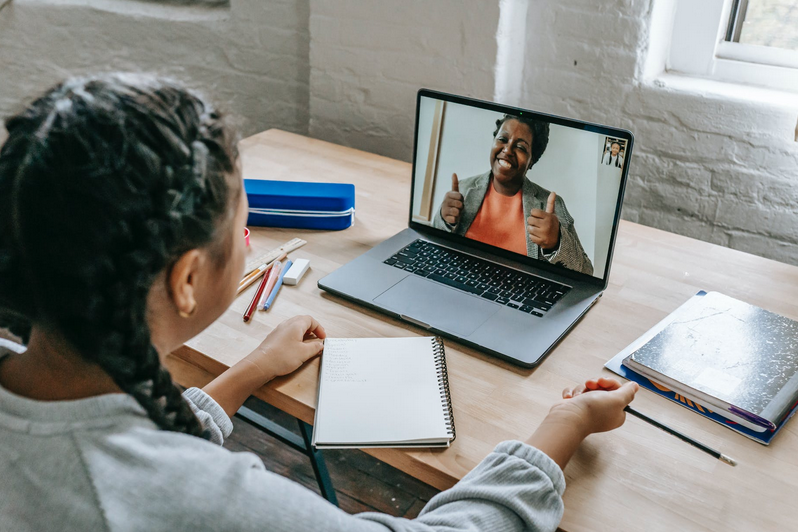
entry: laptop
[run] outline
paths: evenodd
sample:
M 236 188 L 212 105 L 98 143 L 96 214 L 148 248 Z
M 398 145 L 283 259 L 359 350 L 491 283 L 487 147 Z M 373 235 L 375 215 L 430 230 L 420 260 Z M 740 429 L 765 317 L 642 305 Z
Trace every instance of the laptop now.
M 411 200 L 407 228 L 321 279 L 317 285 L 322 289 L 524 367 L 535 367 L 596 302 L 607 286 L 633 144 L 633 133 L 625 130 L 424 89 L 417 95 Z

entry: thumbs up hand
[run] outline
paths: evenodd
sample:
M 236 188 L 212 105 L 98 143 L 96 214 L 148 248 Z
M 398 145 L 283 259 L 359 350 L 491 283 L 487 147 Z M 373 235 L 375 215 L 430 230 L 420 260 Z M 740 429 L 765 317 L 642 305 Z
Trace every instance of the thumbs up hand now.
M 441 207 L 441 215 L 445 222 L 451 225 L 458 225 L 463 207 L 463 196 L 459 191 L 459 182 L 457 174 L 452 174 L 452 188 L 444 197 Z
M 527 219 L 527 231 L 532 241 L 545 251 L 551 251 L 557 249 L 559 245 L 560 227 L 559 219 L 555 213 L 556 192 L 551 192 L 548 198 L 545 211 L 538 209 L 532 209 L 530 215 Z

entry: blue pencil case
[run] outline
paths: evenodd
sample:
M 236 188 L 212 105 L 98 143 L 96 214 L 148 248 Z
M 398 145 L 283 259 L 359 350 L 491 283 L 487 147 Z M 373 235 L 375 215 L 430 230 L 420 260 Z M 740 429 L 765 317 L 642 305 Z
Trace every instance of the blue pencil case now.
M 249 213 L 247 225 L 307 229 L 340 230 L 348 228 L 354 223 L 355 209 L 355 188 L 353 184 L 299 182 L 244 179 L 244 185 L 249 203 Z

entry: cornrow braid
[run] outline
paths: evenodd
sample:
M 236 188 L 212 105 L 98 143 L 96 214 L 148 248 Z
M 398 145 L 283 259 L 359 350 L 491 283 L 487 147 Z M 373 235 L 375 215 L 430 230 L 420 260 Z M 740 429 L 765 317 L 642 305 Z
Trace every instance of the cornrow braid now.
M 159 359 L 147 325 L 147 298 L 156 276 L 170 269 L 187 250 L 208 246 L 221 265 L 228 248 L 220 235 L 241 191 L 235 176 L 236 145 L 218 112 L 197 95 L 172 81 L 143 75 L 115 74 L 69 80 L 57 86 L 5 123 L 10 135 L 0 151 L 0 325 L 26 340 L 33 323 L 56 329 L 82 356 L 103 368 L 124 392 L 131 394 L 160 428 L 201 436 L 202 428 Z

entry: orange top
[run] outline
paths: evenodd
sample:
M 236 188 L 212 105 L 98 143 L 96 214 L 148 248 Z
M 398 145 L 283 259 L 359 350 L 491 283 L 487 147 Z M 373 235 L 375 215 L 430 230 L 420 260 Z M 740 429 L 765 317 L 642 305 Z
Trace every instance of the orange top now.
M 525 217 L 523 211 L 522 190 L 520 190 L 512 197 L 505 196 L 495 191 L 493 185 L 493 179 L 491 179 L 485 196 L 480 209 L 465 235 L 466 237 L 527 256 Z

